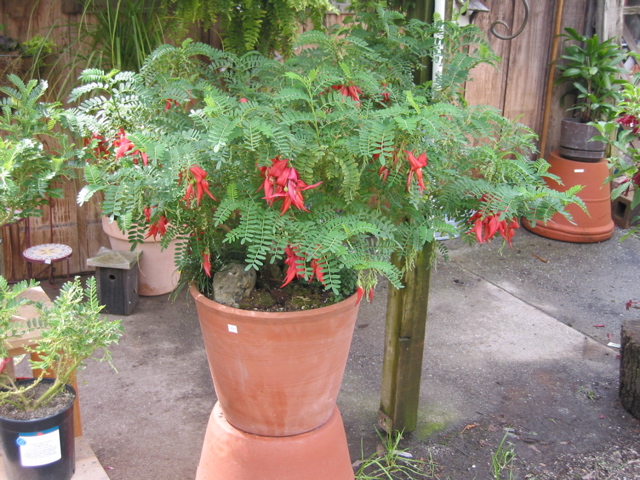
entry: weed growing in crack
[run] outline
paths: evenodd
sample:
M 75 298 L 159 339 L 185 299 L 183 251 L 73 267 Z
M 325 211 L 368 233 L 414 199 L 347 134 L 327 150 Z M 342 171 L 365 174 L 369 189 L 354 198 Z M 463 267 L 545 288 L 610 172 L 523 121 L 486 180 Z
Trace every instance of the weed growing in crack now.
M 491 461 L 491 472 L 494 480 L 503 480 L 503 473 L 507 473 L 509 475 L 505 479 L 511 480 L 514 478 L 513 473 L 513 462 L 515 458 L 515 453 L 514 446 L 511 442 L 504 443 L 509 433 L 507 432 L 503 437 L 495 452 L 492 454 Z
M 582 394 L 589 400 L 595 401 L 598 398 L 596 393 L 592 390 L 584 387 L 580 387 L 577 393 L 581 393 Z
M 366 459 L 362 451 L 362 460 L 354 464 L 359 468 L 355 474 L 356 480 L 374 480 L 378 479 L 397 480 L 415 480 L 429 478 L 436 478 L 437 465 L 432 458 L 426 459 L 417 459 L 406 450 L 399 447 L 402 437 L 401 433 L 390 435 L 382 434 L 378 431 L 378 436 L 381 442 L 381 448 Z

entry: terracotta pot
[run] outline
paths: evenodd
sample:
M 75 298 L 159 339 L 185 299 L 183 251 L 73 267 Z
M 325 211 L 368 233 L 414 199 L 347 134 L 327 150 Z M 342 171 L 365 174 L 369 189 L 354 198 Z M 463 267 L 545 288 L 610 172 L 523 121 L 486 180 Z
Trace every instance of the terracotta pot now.
M 175 264 L 176 242 L 172 242 L 166 249 L 162 249 L 159 242 L 150 237 L 145 239 L 135 250 L 143 252 L 138 263 L 139 268 L 138 283 L 138 294 L 142 296 L 155 296 L 170 293 L 176 288 L 180 275 Z M 108 218 L 102 217 L 102 228 L 109 237 L 111 250 L 120 251 L 131 251 L 131 245 L 126 234 L 119 229 L 116 222 L 110 222 Z
M 192 286 L 191 293 L 195 300 L 207 355 L 217 396 L 226 419 L 234 427 L 250 434 L 268 436 L 287 436 L 303 434 L 319 427 L 329 420 L 334 411 L 344 372 L 359 306 L 355 295 L 339 303 L 318 309 L 304 311 L 276 313 L 242 310 L 222 305 L 207 298 Z
M 572 222 L 559 214 L 554 215 L 550 221 L 545 224 L 537 223 L 534 228 L 527 222 L 523 220 L 523 225 L 529 230 L 541 236 L 557 240 L 576 243 L 591 243 L 603 241 L 612 237 L 615 227 L 612 216 L 609 184 L 604 183 L 609 174 L 608 164 L 605 159 L 595 163 L 579 162 L 566 159 L 562 157 L 556 152 L 551 152 L 548 159 L 550 165 L 549 172 L 560 177 L 562 185 L 548 178 L 547 183 L 549 187 L 558 191 L 565 191 L 574 186 L 580 185 L 584 187 L 578 194 L 588 208 L 586 212 L 576 205 L 568 205 L 567 210 L 572 216 Z

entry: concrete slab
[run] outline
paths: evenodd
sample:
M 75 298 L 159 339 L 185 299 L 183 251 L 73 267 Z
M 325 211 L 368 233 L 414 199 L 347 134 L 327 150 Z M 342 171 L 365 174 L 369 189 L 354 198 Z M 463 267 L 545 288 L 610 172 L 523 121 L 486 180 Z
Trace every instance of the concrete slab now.
M 618 365 L 617 350 L 605 346 L 610 340 L 617 341 L 621 321 L 640 315 L 624 310 L 626 300 L 639 297 L 637 275 L 640 256 L 638 239 L 619 243 L 620 234 L 603 244 L 564 244 L 519 230 L 512 250 L 498 251 L 498 244 L 466 246 L 460 239 L 447 241 L 452 262 L 440 262 L 432 277 L 418 429 L 402 444 L 418 457 L 432 458 L 440 480 L 490 479 L 491 456 L 506 433 L 516 449 L 516 478 L 554 479 L 593 478 L 640 478 L 629 470 L 640 464 L 639 423 L 624 411 L 617 400 Z M 118 374 L 104 364 L 91 364 L 80 375 L 84 433 L 111 480 L 185 480 L 194 478 L 206 425 L 215 400 L 194 306 L 185 292 L 173 303 L 166 296 L 142 298 L 133 314 L 123 318 L 125 336 L 113 352 Z M 353 461 L 375 452 L 379 441 L 375 428 L 379 403 L 387 287 L 384 283 L 377 288 L 375 303 L 362 305 L 339 402 Z M 602 456 L 616 459 L 615 473 L 589 477 L 598 467 L 603 472 Z

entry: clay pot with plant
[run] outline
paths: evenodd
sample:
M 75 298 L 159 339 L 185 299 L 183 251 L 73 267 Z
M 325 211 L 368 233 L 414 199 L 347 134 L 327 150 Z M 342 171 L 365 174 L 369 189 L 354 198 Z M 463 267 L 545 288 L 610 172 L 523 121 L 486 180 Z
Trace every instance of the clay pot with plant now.
M 102 191 L 102 209 L 138 242 L 146 236 L 158 236 L 163 245 L 178 238 L 177 265 L 196 302 L 209 363 L 221 410 L 235 430 L 263 438 L 299 438 L 321 429 L 335 414 L 335 404 L 361 297 L 373 298 L 374 287 L 383 277 L 396 289 L 428 243 L 441 231 L 484 242 L 497 235 L 510 244 L 521 216 L 542 222 L 576 200 L 574 192 L 556 192 L 544 187 L 547 165 L 543 160 L 530 162 L 535 134 L 488 107 L 466 105 L 463 86 L 473 65 L 496 60 L 479 30 L 450 23 L 429 24 L 407 19 L 400 13 L 377 11 L 332 32 L 311 31 L 301 35 L 290 58 L 278 62 L 255 52 L 240 56 L 188 41 L 179 46 L 163 46 L 150 55 L 139 73 L 86 70 L 81 77 L 82 84 L 72 95 L 81 135 L 87 138 L 85 173 L 87 184 L 78 196 L 81 202 Z M 218 415 L 212 415 L 198 478 L 226 478 L 223 469 L 250 467 L 222 460 Z M 416 84 L 413 76 L 426 52 L 446 59 L 444 71 L 435 83 Z M 245 273 L 258 283 L 240 281 L 237 296 L 217 296 L 216 274 L 240 277 Z M 244 478 L 289 478 L 286 461 L 278 474 L 243 471 Z M 353 478 L 347 451 L 340 475 L 309 474 L 308 478 Z
M 120 321 L 108 321 L 100 315 L 102 308 L 97 299 L 96 281 L 92 276 L 84 289 L 79 278 L 64 284 L 56 298 L 49 304 L 36 303 L 26 298 L 25 291 L 38 287 L 36 283 L 23 281 L 10 286 L 0 275 L 0 356 L 2 360 L 0 374 L 0 438 L 8 480 L 39 478 L 70 479 L 75 469 L 75 453 L 73 413 L 75 392 L 71 384 L 77 370 L 81 368 L 90 357 L 103 361 L 111 361 L 109 346 L 118 342 L 122 332 Z M 30 366 L 38 375 L 33 378 L 16 380 L 8 364 L 13 361 L 8 352 L 17 341 L 30 356 Z M 21 309 L 28 305 L 34 306 L 37 313 L 33 318 L 21 318 Z M 37 332 L 37 345 L 22 341 L 31 332 Z M 102 353 L 100 357 L 93 357 L 98 352 Z
M 5 86 L 11 86 L 12 84 L 8 79 L 8 75 L 15 75 L 25 80 L 38 77 L 41 67 L 43 67 L 48 56 L 52 54 L 56 44 L 50 38 L 46 38 L 40 35 L 35 35 L 23 42 L 19 42 L 8 35 L 4 34 L 0 34 L 0 85 Z
M 556 84 L 567 84 L 569 88 L 561 98 L 562 105 L 566 105 L 568 97 L 573 99 L 572 105 L 566 109 L 573 114 L 572 118 L 562 119 L 559 154 L 567 159 L 585 162 L 596 162 L 605 157 L 605 143 L 591 140 L 599 133 L 590 122 L 605 121 L 611 119 L 620 98 L 621 87 L 626 81 L 620 76 L 627 71 L 621 65 L 628 55 L 616 42 L 614 37 L 601 42 L 597 35 L 587 37 L 570 28 L 565 28 L 566 33 L 561 35 L 565 40 L 565 52 L 560 58 L 556 66 L 559 73 L 555 81 Z

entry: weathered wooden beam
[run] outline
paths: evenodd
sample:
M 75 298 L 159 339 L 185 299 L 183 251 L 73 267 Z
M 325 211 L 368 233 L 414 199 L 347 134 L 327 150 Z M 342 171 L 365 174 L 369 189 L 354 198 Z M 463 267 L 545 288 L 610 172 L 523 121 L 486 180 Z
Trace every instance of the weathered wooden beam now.
M 416 260 L 414 268 L 405 274 L 404 279 L 405 288 L 399 289 L 390 287 L 387 306 L 385 342 L 381 396 L 381 404 L 379 412 L 379 426 L 388 433 L 414 431 L 417 424 L 427 314 L 430 278 L 430 268 L 435 246 L 435 241 L 426 244 Z
M 619 395 L 622 406 L 636 418 L 640 419 L 640 320 L 628 320 L 623 323 L 621 330 L 621 349 Z

